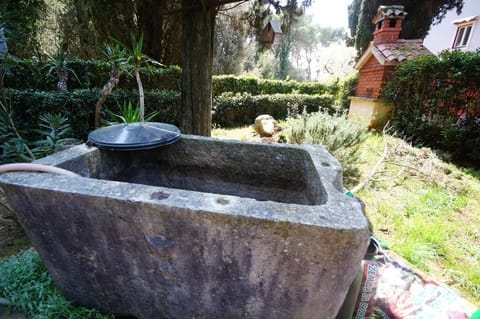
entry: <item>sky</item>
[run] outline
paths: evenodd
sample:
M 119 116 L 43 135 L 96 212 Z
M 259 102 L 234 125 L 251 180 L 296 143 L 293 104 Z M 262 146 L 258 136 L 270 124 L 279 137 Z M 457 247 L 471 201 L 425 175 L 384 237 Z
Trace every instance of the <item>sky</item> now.
M 352 0 L 312 0 L 312 5 L 306 9 L 306 14 L 312 14 L 314 18 L 314 22 L 318 24 L 323 27 L 344 27 L 346 30 L 348 27 L 348 13 L 347 8 L 351 1 Z

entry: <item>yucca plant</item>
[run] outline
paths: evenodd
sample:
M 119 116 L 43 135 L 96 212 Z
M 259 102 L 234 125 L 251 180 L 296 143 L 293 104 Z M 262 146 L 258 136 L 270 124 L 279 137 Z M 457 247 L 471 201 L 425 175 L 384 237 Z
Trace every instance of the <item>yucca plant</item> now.
M 112 65 L 110 74 L 110 78 L 104 86 L 102 90 L 101 96 L 96 104 L 95 111 L 95 126 L 97 129 L 100 125 L 100 116 L 101 108 L 104 103 L 113 90 L 118 84 L 122 73 L 128 61 L 126 49 L 117 43 L 116 45 L 107 47 L 104 53 L 108 60 Z
M 0 158 L 0 163 L 20 162 L 29 162 L 35 160 L 36 158 L 29 146 L 28 141 L 22 138 L 16 127 L 9 105 L 5 105 L 9 102 L 5 96 L 0 102 L 0 147 L 2 151 Z
M 140 74 L 142 70 L 147 70 L 148 72 L 152 72 L 151 64 L 154 64 L 160 66 L 165 66 L 143 53 L 144 47 L 144 37 L 143 33 L 137 38 L 134 33 L 131 33 L 131 47 L 128 47 L 119 41 L 114 39 L 115 42 L 126 50 L 127 54 L 126 59 L 127 57 L 126 63 L 122 66 L 126 73 L 135 77 L 137 83 L 139 98 L 140 116 L 139 120 L 144 122 L 144 114 L 145 110 L 144 101 L 144 91 L 142 82 Z
M 69 137 L 72 133 L 70 125 L 68 122 L 68 118 L 60 114 L 45 113 L 39 117 L 39 124 L 40 129 L 35 129 L 34 131 L 44 138 L 32 143 L 36 146 L 32 151 L 39 157 L 43 157 L 65 149 L 69 146 L 79 142 L 77 139 Z
M 68 56 L 66 51 L 59 49 L 57 53 L 53 56 L 49 56 L 49 60 L 44 68 L 48 68 L 48 76 L 52 75 L 52 72 L 56 74 L 58 79 L 57 86 L 57 90 L 60 92 L 67 92 L 68 90 L 67 82 L 70 72 L 76 78 L 79 83 L 81 82 L 73 69 L 68 66 L 67 56 Z
M 116 114 L 110 111 L 108 111 L 111 120 L 107 121 L 107 125 L 112 125 L 126 123 L 132 123 L 144 121 L 150 121 L 160 113 L 156 111 L 151 113 L 146 116 L 141 121 L 140 112 L 140 107 L 132 105 L 131 101 L 123 103 L 122 107 L 120 108 L 121 114 Z

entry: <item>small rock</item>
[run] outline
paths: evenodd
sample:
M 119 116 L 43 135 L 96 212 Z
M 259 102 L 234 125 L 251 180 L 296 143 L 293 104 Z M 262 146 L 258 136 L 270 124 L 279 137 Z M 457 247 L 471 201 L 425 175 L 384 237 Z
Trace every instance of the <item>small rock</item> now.
M 271 115 L 265 114 L 264 115 L 260 115 L 255 119 L 255 123 L 253 126 L 255 131 L 262 137 L 272 137 L 275 132 L 278 126 L 277 122 L 276 121 Z

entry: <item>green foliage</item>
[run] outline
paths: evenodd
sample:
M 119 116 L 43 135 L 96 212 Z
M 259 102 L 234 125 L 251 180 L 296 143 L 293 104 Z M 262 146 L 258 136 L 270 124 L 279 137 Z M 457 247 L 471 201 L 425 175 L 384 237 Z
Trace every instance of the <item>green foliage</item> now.
M 392 151 L 369 184 L 357 194 L 366 204 L 368 217 L 376 230 L 377 236 L 386 241 L 392 250 L 437 280 L 453 287 L 465 297 L 476 304 L 480 303 L 480 251 L 478 245 L 480 218 L 480 171 L 457 167 L 439 160 L 431 150 L 415 148 L 397 138 L 386 135 L 376 135 L 371 136 L 364 144 L 361 150 L 363 159 L 368 161 L 368 165 L 364 165 L 364 176 L 369 174 L 378 162 L 386 143 Z M 400 165 L 392 165 L 395 161 Z
M 360 74 L 356 73 L 352 75 L 343 79 L 338 83 L 339 87 L 337 95 L 337 102 L 339 105 L 341 110 L 347 111 L 350 106 L 350 101 L 349 97 L 354 96 L 358 83 L 359 75 Z
M 392 123 L 394 128 L 406 136 L 412 138 L 414 143 L 418 145 L 426 145 L 444 150 L 450 153 L 454 159 L 480 164 L 480 136 L 480 49 L 475 52 L 445 51 L 439 57 L 433 56 L 424 57 L 401 64 L 385 87 L 382 94 L 386 101 L 393 104 L 396 108 L 395 114 Z
M 114 39 L 114 40 L 119 46 L 124 48 L 123 52 L 126 53 L 125 58 L 125 63 L 120 64 L 124 71 L 131 76 L 135 77 L 139 94 L 139 114 L 140 122 L 144 120 L 145 107 L 144 96 L 144 90 L 143 85 L 140 74 L 142 69 L 151 72 L 151 68 L 149 64 L 150 60 L 143 52 L 144 36 L 142 32 L 138 39 L 134 33 L 131 33 L 131 47 L 127 47 L 119 41 Z M 121 53 L 122 51 L 118 52 Z
M 297 105 L 309 112 L 314 112 L 320 109 L 329 109 L 333 111 L 334 97 L 329 94 L 316 95 L 298 94 L 279 94 L 257 95 L 234 93 L 227 92 L 215 97 L 213 101 L 213 115 L 212 122 L 221 127 L 233 127 L 251 124 L 256 117 L 261 114 L 270 114 L 276 119 L 286 119 L 289 107 L 293 105 Z
M 73 132 L 73 136 L 81 140 L 85 140 L 89 132 L 94 129 L 94 119 L 95 105 L 98 99 L 98 90 L 84 89 L 86 90 L 73 90 L 63 94 L 50 91 L 16 90 L 7 90 L 9 99 L 13 110 L 16 111 L 12 114 L 14 122 L 17 124 L 19 130 L 24 138 L 30 140 L 37 140 L 41 137 L 30 129 L 37 125 L 36 121 L 42 114 L 51 113 L 60 114 L 68 119 Z M 157 111 L 158 115 L 157 120 L 164 122 L 179 125 L 181 117 L 180 97 L 180 93 L 177 91 L 160 90 L 145 91 L 146 114 Z M 118 109 L 118 105 L 122 105 L 124 101 L 138 100 L 138 91 L 120 89 L 115 91 L 107 98 L 103 111 L 105 114 L 109 110 L 116 113 Z
M 140 114 L 140 106 L 133 107 L 131 101 L 123 103 L 122 107 L 120 108 L 121 114 L 116 114 L 109 110 L 107 110 L 110 116 L 111 120 L 106 123 L 109 125 L 124 123 L 133 123 L 141 121 Z M 144 121 L 148 122 L 153 120 L 160 112 L 156 111 L 149 114 L 145 117 Z M 116 120 L 118 119 L 122 120 L 119 122 Z
M 225 92 L 240 93 L 248 93 L 252 95 L 271 94 L 293 94 L 297 93 L 302 94 L 323 94 L 325 93 L 336 94 L 331 92 L 331 87 L 319 82 L 307 82 L 287 81 L 264 79 L 255 77 L 224 75 L 214 76 L 212 85 L 213 95 L 218 96 Z
M 0 147 L 2 151 L 0 158 L 0 163 L 6 163 L 20 161 L 31 161 L 35 159 L 35 157 L 28 145 L 28 141 L 22 138 L 18 131 L 14 121 L 10 105 L 6 105 L 7 101 L 8 100 L 4 99 L 0 102 Z
M 217 96 L 225 92 L 243 93 L 247 92 L 253 95 L 264 94 L 292 93 L 309 94 L 320 94 L 329 93 L 336 96 L 336 92 L 331 92 L 336 88 L 320 82 L 305 82 L 273 80 L 244 76 L 221 75 L 213 77 L 213 95 Z M 8 71 L 5 76 L 5 87 L 22 90 L 31 89 L 46 91 L 55 89 L 57 84 L 55 79 L 41 71 L 47 63 L 29 60 L 17 60 L 9 62 Z M 110 77 L 111 63 L 91 60 L 84 61 L 78 60 L 69 60 L 68 65 L 78 77 L 79 81 L 69 81 L 68 85 L 71 90 L 81 89 L 102 88 L 106 80 Z M 160 89 L 181 91 L 181 68 L 177 66 L 169 66 L 164 68 L 151 66 L 151 72 L 142 76 L 142 82 L 146 90 Z M 119 83 L 119 88 L 126 88 L 131 89 L 137 86 L 136 79 L 129 77 L 124 77 Z
M 84 140 L 93 127 L 95 106 L 98 100 L 98 90 L 110 76 L 111 64 L 101 61 L 69 61 L 69 67 L 78 75 L 80 82 L 69 82 L 70 91 L 63 94 L 52 92 L 56 85 L 55 81 L 40 71 L 47 64 L 36 61 L 22 60 L 10 63 L 5 80 L 6 88 L 25 88 L 21 90 L 7 89 L 10 101 L 15 112 L 14 119 L 27 140 L 35 140 L 40 138 L 28 129 L 36 126 L 35 119 L 46 113 L 56 113 L 68 118 L 75 137 Z M 267 80 L 251 77 L 217 76 L 213 78 L 214 104 L 213 122 L 224 127 L 250 124 L 255 117 L 261 113 L 270 113 L 278 119 L 286 118 L 289 105 L 297 104 L 307 108 L 310 112 L 317 111 L 321 108 L 332 108 L 338 98 L 343 86 L 342 82 L 327 84 L 316 82 L 306 82 Z M 159 112 L 157 120 L 180 126 L 182 116 L 180 102 L 181 69 L 176 66 L 161 69 L 153 66 L 152 73 L 146 74 L 142 80 L 145 84 L 145 100 L 146 113 Z M 111 113 L 118 113 L 118 105 L 122 105 L 124 101 L 138 101 L 138 93 L 131 91 L 136 85 L 133 78 L 127 77 L 119 81 L 119 87 L 107 98 L 102 117 Z M 115 53 L 113 47 L 109 56 L 116 57 L 116 63 L 122 64 L 126 62 L 124 57 Z
M 362 143 L 367 139 L 368 135 L 363 126 L 347 120 L 344 116 L 333 116 L 323 112 L 318 112 L 310 114 L 304 112 L 301 116 L 289 119 L 288 124 L 290 128 L 288 139 L 289 143 L 300 144 L 306 143 L 315 144 L 321 144 L 325 145 L 328 151 L 341 163 L 344 170 L 344 184 L 350 183 L 354 179 L 358 178 L 358 168 L 359 156 L 358 152 Z
M 46 5 L 45 0 L 2 0 L 0 3 L 0 23 L 5 29 L 5 34 L 7 38 L 9 51 L 10 53 L 23 58 L 35 56 L 40 56 L 40 45 L 38 39 L 40 32 L 39 22 L 46 12 Z
M 67 118 L 58 114 L 53 114 L 47 113 L 40 116 L 38 125 L 40 129 L 29 130 L 34 134 L 29 137 L 35 136 L 35 140 L 25 138 L 20 134 L 14 121 L 10 110 L 1 103 L 2 108 L 0 112 L 0 147 L 2 150 L 0 157 L 0 163 L 21 162 L 29 162 L 65 149 L 68 146 L 78 142 L 78 140 L 70 137 L 72 133 L 70 125 Z
M 249 44 L 245 39 L 247 38 L 249 25 L 245 23 L 244 16 L 247 12 L 241 6 L 236 8 L 228 10 L 229 15 L 218 15 L 216 19 L 215 30 L 214 45 L 213 74 L 238 74 L 245 70 L 245 63 L 252 63 L 254 52 L 256 49 L 253 44 Z M 252 49 L 248 50 L 249 46 Z
M 181 1 L 176 0 L 154 1 L 118 1 L 114 3 L 107 1 L 61 1 L 66 5 L 58 30 L 63 47 L 68 47 L 69 51 L 82 58 L 98 58 L 98 50 L 95 49 L 110 41 L 110 37 L 114 37 L 124 43 L 129 43 L 131 32 L 138 33 L 143 32 L 145 36 L 145 53 L 159 61 L 169 64 L 180 64 L 182 23 L 179 23 L 179 14 L 157 14 L 161 12 L 178 12 L 181 8 Z
M 36 319 L 48 319 L 52 318 L 61 319 L 113 319 L 113 316 L 104 315 L 95 310 L 74 306 L 62 296 L 46 269 L 37 253 L 32 250 L 26 250 L 15 256 L 5 259 L 0 259 L 0 297 L 4 297 L 11 302 L 13 310 L 26 314 L 29 318 Z
M 9 59 L 7 67 L 7 71 L 5 75 L 5 87 L 22 90 L 31 89 L 47 91 L 56 89 L 57 79 L 42 71 L 48 67 L 49 62 L 42 62 L 35 60 L 14 60 Z M 68 81 L 69 90 L 80 89 L 102 88 L 106 81 L 110 76 L 111 66 L 110 62 L 95 60 L 84 60 L 68 60 L 68 66 L 78 77 L 79 81 Z M 159 67 L 151 66 L 151 72 L 142 77 L 142 82 L 146 90 L 160 89 L 171 90 L 180 90 L 181 86 L 181 69 L 177 66 Z M 124 77 L 119 84 L 119 88 L 127 88 L 131 89 L 137 87 L 136 79 L 132 77 Z
M 72 130 L 68 122 L 68 118 L 60 114 L 55 114 L 47 113 L 40 116 L 39 123 L 40 129 L 36 129 L 33 131 L 37 133 L 43 138 L 32 143 L 36 146 L 32 151 L 35 155 L 36 158 L 41 158 L 65 149 L 69 146 L 79 142 L 79 140 L 70 137 L 72 133 Z
M 47 76 L 51 76 L 54 71 L 58 80 L 57 89 L 61 92 L 67 92 L 67 82 L 69 74 L 73 74 L 79 83 L 80 82 L 79 78 L 73 69 L 69 67 L 69 62 L 67 58 L 68 56 L 66 51 L 59 49 L 57 53 L 53 56 L 49 56 L 49 60 L 43 68 L 48 68 Z

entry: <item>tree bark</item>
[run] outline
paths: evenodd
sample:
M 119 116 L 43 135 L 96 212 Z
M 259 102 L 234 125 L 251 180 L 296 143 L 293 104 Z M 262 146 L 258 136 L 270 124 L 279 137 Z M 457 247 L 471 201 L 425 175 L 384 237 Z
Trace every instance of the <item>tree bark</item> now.
M 139 96 L 140 114 L 140 121 L 143 122 L 144 120 L 145 107 L 144 104 L 144 91 L 143 86 L 141 81 L 139 69 L 137 68 L 135 71 L 135 76 L 137 83 Z
M 214 31 L 216 8 L 208 6 L 205 1 L 191 0 L 183 0 L 183 28 L 182 73 L 182 93 L 181 95 L 183 115 L 181 128 L 183 133 L 190 134 L 207 136 L 211 136 L 212 114 L 212 83 Z
M 104 86 L 102 90 L 101 96 L 97 102 L 95 108 L 95 128 L 99 128 L 100 126 L 100 114 L 102 105 L 103 105 L 107 98 L 112 92 L 119 82 L 119 79 L 122 72 L 119 68 L 113 68 L 111 75 L 108 81 Z
M 145 35 L 149 35 L 144 40 L 145 54 L 154 59 L 168 65 L 181 65 L 181 36 L 182 24 L 178 22 L 182 20 L 181 3 L 176 0 L 165 0 L 161 1 L 155 0 L 144 0 L 142 1 L 136 1 L 137 12 L 139 29 L 143 31 Z

